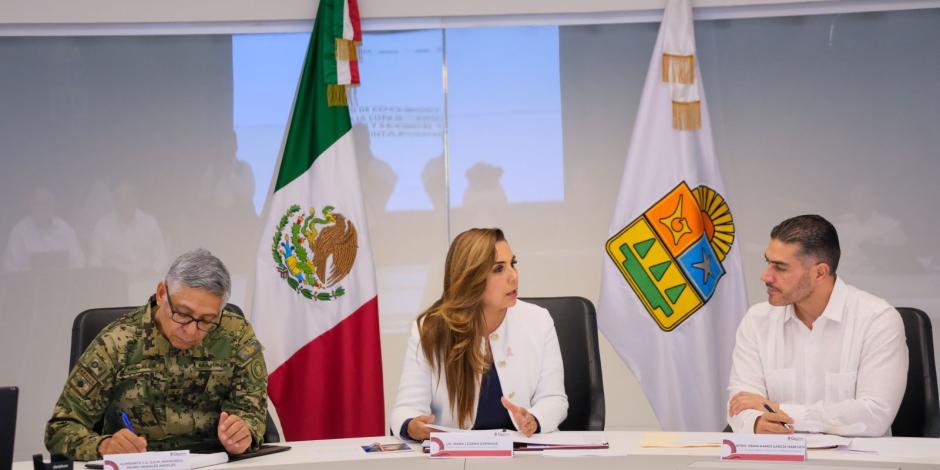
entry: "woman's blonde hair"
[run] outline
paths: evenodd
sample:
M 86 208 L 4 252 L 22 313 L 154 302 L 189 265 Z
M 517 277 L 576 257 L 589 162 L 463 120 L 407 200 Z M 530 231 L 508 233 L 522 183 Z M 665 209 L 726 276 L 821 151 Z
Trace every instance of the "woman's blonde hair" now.
M 446 382 L 450 410 L 456 413 L 458 426 L 465 428 L 474 420 L 473 413 L 477 385 L 482 375 L 490 365 L 490 360 L 482 343 L 485 326 L 482 311 L 482 299 L 486 286 L 487 277 L 495 263 L 497 242 L 506 241 L 501 229 L 488 229 L 474 228 L 459 234 L 450 245 L 445 262 L 443 295 L 418 317 L 421 347 L 426 358 L 440 378 L 442 369 Z

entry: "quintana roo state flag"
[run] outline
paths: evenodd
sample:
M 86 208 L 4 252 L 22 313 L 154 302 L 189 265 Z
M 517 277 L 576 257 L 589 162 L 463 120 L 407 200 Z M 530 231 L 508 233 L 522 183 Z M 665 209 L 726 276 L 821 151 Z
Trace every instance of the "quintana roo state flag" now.
M 384 406 L 376 284 L 373 263 L 352 138 L 346 86 L 359 83 L 356 45 L 362 40 L 356 0 L 321 0 L 291 115 L 281 159 L 266 212 L 262 240 L 258 252 L 251 321 L 264 348 L 270 376 L 268 390 L 280 420 L 286 441 L 384 435 Z
M 726 392 L 736 328 L 746 309 L 745 291 L 738 248 L 734 246 L 733 206 L 727 200 L 712 140 L 700 71 L 696 59 L 691 5 L 688 0 L 669 0 L 651 60 L 605 248 L 598 316 L 600 328 L 639 381 L 664 430 L 691 431 L 720 431 L 725 424 Z

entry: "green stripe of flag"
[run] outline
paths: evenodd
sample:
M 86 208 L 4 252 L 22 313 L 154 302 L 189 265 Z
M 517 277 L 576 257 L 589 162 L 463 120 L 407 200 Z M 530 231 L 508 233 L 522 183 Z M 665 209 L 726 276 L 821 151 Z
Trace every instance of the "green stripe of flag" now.
M 344 24 L 345 0 L 343 0 L 336 3 L 335 7 L 332 13 L 333 18 L 332 31 L 334 38 L 340 38 L 343 36 Z
M 319 6 L 294 104 L 288 133 L 275 186 L 276 192 L 307 171 L 319 155 L 352 129 L 348 106 L 337 106 L 331 107 L 327 105 L 327 84 L 336 82 L 336 70 L 334 24 L 337 17 L 335 13 L 338 8 L 341 22 L 343 11 L 343 0 L 321 0 Z

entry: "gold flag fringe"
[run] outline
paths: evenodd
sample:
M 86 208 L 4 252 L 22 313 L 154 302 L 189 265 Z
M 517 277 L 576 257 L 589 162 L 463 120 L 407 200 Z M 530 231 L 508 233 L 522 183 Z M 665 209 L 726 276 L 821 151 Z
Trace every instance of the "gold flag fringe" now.
M 356 43 L 354 41 L 341 38 L 335 38 L 335 54 L 337 60 L 355 61 L 358 60 L 357 55 Z
M 694 72 L 695 68 L 694 55 L 676 55 L 663 53 L 662 64 L 662 78 L 664 82 L 678 83 L 683 84 L 694 84 Z
M 673 128 L 676 130 L 692 131 L 701 129 L 701 108 L 700 101 L 688 102 L 680 102 L 672 101 Z
M 344 85 L 328 84 L 327 87 L 327 96 L 328 106 L 333 107 L 344 107 L 348 105 L 346 90 Z

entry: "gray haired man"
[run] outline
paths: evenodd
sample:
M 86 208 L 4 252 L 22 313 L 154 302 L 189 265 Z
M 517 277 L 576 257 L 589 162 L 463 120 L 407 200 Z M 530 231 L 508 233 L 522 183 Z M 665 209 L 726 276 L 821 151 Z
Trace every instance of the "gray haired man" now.
M 49 452 L 65 454 L 76 460 L 95 460 L 102 455 L 153 450 L 222 448 L 233 455 L 260 447 L 265 430 L 267 374 L 261 347 L 251 327 L 244 318 L 224 308 L 230 295 L 231 283 L 228 271 L 221 261 L 206 250 L 198 249 L 183 254 L 173 262 L 164 280 L 157 284 L 155 293 L 146 304 L 106 326 L 87 349 L 71 372 L 46 428 L 45 441 Z

